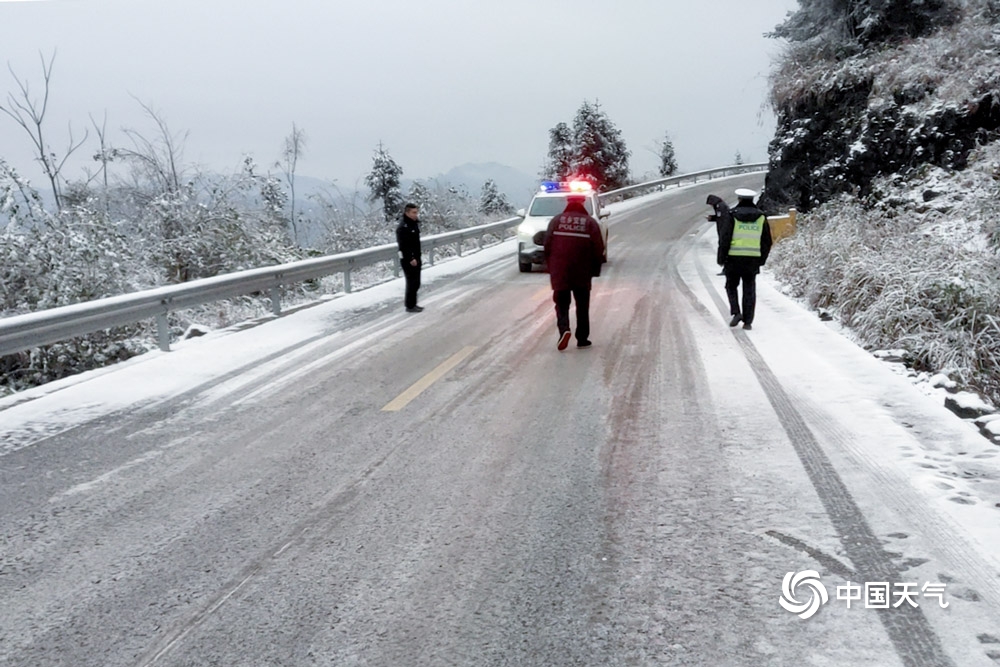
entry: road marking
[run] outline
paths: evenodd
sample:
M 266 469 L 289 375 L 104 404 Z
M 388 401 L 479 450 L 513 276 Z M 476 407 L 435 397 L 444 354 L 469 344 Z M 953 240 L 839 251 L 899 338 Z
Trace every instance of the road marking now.
M 465 359 L 477 348 L 473 346 L 466 346 L 423 377 L 382 408 L 382 411 L 399 411 L 426 389 Z

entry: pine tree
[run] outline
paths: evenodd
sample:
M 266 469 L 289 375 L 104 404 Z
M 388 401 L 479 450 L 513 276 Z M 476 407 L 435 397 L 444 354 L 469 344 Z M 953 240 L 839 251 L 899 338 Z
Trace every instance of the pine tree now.
M 507 200 L 505 195 L 499 191 L 493 179 L 488 179 L 483 186 L 478 209 L 480 213 L 489 216 L 495 216 L 510 215 L 514 211 L 513 207 Z
M 573 142 L 573 134 L 566 123 L 560 122 L 548 132 L 550 137 L 547 161 L 540 174 L 543 180 L 564 180 L 569 176 L 573 166 L 574 147 Z
M 629 180 L 628 160 L 630 152 L 626 147 L 620 132 L 600 108 L 598 103 L 591 104 L 585 100 L 575 116 L 573 127 L 573 175 L 591 181 L 598 189 L 605 190 L 615 189 L 627 185 Z
M 659 153 L 660 161 L 659 172 L 661 176 L 668 177 L 677 172 L 678 167 L 674 148 L 668 132 L 660 143 Z
M 378 148 L 373 157 L 373 166 L 371 172 L 364 178 L 370 191 L 369 202 L 381 201 L 384 215 L 387 221 L 393 221 L 401 215 L 403 203 L 400 188 L 400 178 L 403 171 L 391 157 L 380 141 Z

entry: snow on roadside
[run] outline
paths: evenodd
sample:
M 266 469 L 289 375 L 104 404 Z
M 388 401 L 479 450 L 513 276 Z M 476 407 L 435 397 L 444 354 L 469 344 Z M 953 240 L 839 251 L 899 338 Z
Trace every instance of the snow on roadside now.
M 748 336 L 827 451 L 842 466 L 860 466 L 870 478 L 883 480 L 882 486 L 855 486 L 852 490 L 872 513 L 881 513 L 877 499 L 891 497 L 927 524 L 922 529 L 939 532 L 960 553 L 963 545 L 976 550 L 978 557 L 968 561 L 977 582 L 992 591 L 994 578 L 982 580 L 981 562 L 995 569 L 1000 566 L 1000 447 L 978 433 L 981 427 L 969 419 L 962 419 L 944 406 L 945 383 L 928 393 L 929 381 L 919 386 L 899 362 L 886 361 L 856 344 L 836 321 L 824 321 L 807 306 L 783 294 L 773 275 L 765 269 L 758 281 L 758 303 L 753 332 L 736 332 Z M 706 227 L 697 248 L 697 261 L 714 277 L 714 232 Z M 702 288 L 694 290 L 713 313 L 719 312 L 719 327 L 726 327 L 726 316 Z M 701 281 L 690 269 L 681 275 L 690 284 Z M 985 423 L 1000 432 L 1000 419 L 984 417 Z M 717 299 L 725 300 L 721 279 L 716 279 Z M 850 467 L 843 474 L 855 476 Z

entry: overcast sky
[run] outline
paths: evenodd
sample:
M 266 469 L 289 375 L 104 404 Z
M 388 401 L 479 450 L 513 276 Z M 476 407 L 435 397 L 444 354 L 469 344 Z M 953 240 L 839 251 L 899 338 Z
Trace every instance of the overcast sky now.
M 656 170 L 655 142 L 669 131 L 682 172 L 730 164 L 738 150 L 746 161 L 764 161 L 775 122 L 767 107 L 768 75 L 782 44 L 762 37 L 798 6 L 796 0 L 619 1 L 509 0 L 488 4 L 447 0 L 0 0 L 0 59 L 37 93 L 42 91 L 40 55 L 55 56 L 47 129 L 54 151 L 64 154 L 70 124 L 76 137 L 106 115 L 110 142 L 126 144 L 121 128 L 135 129 L 152 138 L 155 132 L 136 99 L 153 107 L 183 140 L 185 162 L 214 170 L 235 171 L 246 153 L 266 168 L 274 163 L 294 123 L 306 133 L 307 147 L 297 173 L 352 186 L 370 169 L 373 150 L 381 140 L 408 178 L 433 177 L 463 163 L 500 162 L 535 176 L 546 155 L 549 129 L 561 121 L 570 123 L 583 100 L 598 101 L 631 149 L 634 176 Z M 40 186 L 28 137 L 8 117 L 0 115 L 0 155 Z M 6 67 L 0 70 L 0 104 L 18 88 Z M 87 156 L 97 149 L 92 127 Z M 79 163 L 68 174 L 81 175 Z

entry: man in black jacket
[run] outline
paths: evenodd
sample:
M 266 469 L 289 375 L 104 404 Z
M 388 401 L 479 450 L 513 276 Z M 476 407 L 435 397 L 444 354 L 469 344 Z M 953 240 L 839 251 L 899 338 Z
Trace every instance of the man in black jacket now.
M 742 320 L 744 329 L 750 330 L 754 319 L 756 299 L 756 277 L 761 267 L 765 264 L 772 245 L 772 238 L 766 216 L 754 203 L 756 193 L 752 190 L 742 188 L 735 191 L 739 202 L 730 212 L 730 217 L 720 230 L 717 263 L 722 265 L 726 280 L 725 286 L 732 317 L 729 326 L 734 328 Z M 737 289 L 742 280 L 743 286 L 742 310 Z
M 707 220 L 715 223 L 717 235 L 717 242 L 721 237 L 723 228 L 732 222 L 730 209 L 724 200 L 716 195 L 711 194 L 707 196 L 706 204 L 713 207 L 714 213 L 707 216 Z M 723 271 L 717 275 L 724 275 Z
M 548 269 L 555 307 L 559 338 L 557 346 L 558 351 L 565 351 L 570 339 L 569 307 L 572 298 L 576 303 L 577 343 L 578 348 L 590 348 L 589 303 L 592 277 L 599 276 L 604 252 L 604 243 L 598 222 L 586 211 L 584 197 L 569 195 L 563 213 L 553 217 L 549 224 L 544 241 L 544 254 Z
M 396 235 L 399 252 L 399 260 L 404 274 L 406 286 L 404 304 L 407 312 L 416 313 L 423 311 L 422 307 L 417 305 L 417 292 L 420 287 L 421 259 L 421 252 L 419 222 L 418 218 L 419 208 L 416 204 L 406 203 L 402 218 L 396 230 Z

